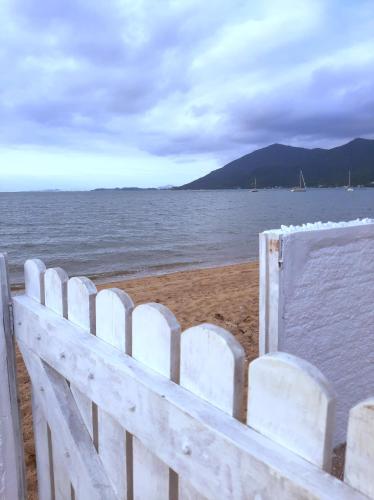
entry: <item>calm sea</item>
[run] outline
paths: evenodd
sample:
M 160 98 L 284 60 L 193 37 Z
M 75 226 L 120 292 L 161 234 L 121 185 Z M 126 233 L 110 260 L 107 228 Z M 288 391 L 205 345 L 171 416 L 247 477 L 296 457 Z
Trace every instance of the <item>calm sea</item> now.
M 362 189 L 349 193 L 341 189 L 311 189 L 304 193 L 294 193 L 284 190 L 268 190 L 255 193 L 243 190 L 205 191 L 118 191 L 83 192 L 0 193 L 0 251 L 8 252 L 12 283 L 22 282 L 22 266 L 26 258 L 39 257 L 49 266 L 61 266 L 71 275 L 89 275 L 104 280 L 116 275 L 124 277 L 219 265 L 258 259 L 258 233 L 267 229 L 277 228 L 282 224 L 299 224 L 304 222 L 349 220 L 360 217 L 374 217 L 374 189 Z

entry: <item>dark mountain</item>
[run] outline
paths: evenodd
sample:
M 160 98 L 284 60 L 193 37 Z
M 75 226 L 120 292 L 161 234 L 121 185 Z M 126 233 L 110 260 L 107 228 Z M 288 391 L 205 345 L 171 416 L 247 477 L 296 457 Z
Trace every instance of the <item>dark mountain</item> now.
M 353 185 L 370 185 L 374 180 L 374 140 L 364 139 L 356 139 L 346 144 L 330 149 L 311 149 L 275 144 L 255 151 L 229 163 L 223 167 L 213 171 L 201 178 L 180 187 L 179 189 L 220 189 L 249 188 L 256 178 L 258 188 L 277 186 L 290 187 L 298 185 L 299 171 L 302 168 L 307 186 L 340 186 L 348 184 L 348 171 L 351 170 L 351 181 Z

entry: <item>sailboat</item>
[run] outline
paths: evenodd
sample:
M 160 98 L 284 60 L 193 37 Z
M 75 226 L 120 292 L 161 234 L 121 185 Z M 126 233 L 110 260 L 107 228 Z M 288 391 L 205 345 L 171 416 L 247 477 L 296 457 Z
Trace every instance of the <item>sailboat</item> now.
M 300 168 L 299 181 L 299 186 L 291 189 L 291 192 L 305 192 L 306 190 L 306 186 L 305 181 L 302 170 Z
M 348 192 L 354 191 L 354 189 L 351 185 L 351 172 L 349 169 L 349 175 L 348 186 L 346 187 L 346 191 L 350 191 Z
M 256 177 L 254 180 L 254 188 L 251 189 L 251 192 L 258 192 L 257 187 Z

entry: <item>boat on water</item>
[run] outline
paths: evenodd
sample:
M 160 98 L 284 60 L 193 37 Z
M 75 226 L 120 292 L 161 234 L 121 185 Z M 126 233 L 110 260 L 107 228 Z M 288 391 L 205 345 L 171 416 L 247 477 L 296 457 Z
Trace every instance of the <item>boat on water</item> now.
M 348 184 L 345 189 L 346 189 L 346 191 L 350 192 L 354 191 L 354 189 L 351 185 L 351 170 L 349 170 L 348 183 Z
M 305 192 L 306 190 L 306 186 L 305 181 L 302 170 L 300 168 L 299 181 L 299 186 L 295 187 L 291 189 L 291 192 Z
M 256 178 L 254 180 L 254 188 L 251 189 L 251 192 L 258 192 Z

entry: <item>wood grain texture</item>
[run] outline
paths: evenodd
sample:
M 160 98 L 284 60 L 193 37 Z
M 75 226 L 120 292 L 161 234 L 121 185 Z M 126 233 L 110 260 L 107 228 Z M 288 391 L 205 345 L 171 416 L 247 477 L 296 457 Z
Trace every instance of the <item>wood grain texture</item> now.
M 36 400 L 35 394 L 39 389 L 32 380 L 33 418 L 34 423 L 33 425 L 37 468 L 38 490 L 38 495 L 41 500 L 48 500 L 54 496 L 54 484 L 53 463 L 52 446 L 49 428 L 41 406 Z M 25 294 L 32 299 L 41 305 L 45 304 L 45 279 L 46 265 L 39 259 L 30 259 L 25 262 L 24 268 L 25 284 Z
M 12 320 L 10 310 L 11 299 L 9 285 L 7 259 L 6 254 L 0 253 L 0 498 L 24 500 L 26 496 L 25 474 L 21 425 L 18 403 L 18 390 L 17 386 L 14 341 L 12 329 Z
M 173 381 L 178 382 L 179 378 L 180 344 L 180 327 L 174 315 L 165 307 L 159 304 L 151 303 L 138 306 L 133 311 L 132 356 L 145 366 Z M 134 499 L 139 500 L 150 498 L 157 500 L 176 500 L 178 493 L 178 483 L 176 474 L 141 442 L 138 438 L 134 436 L 133 444 Z
M 68 472 L 78 498 L 89 498 L 93 500 L 116 500 L 116 496 L 100 460 L 73 396 L 65 379 L 33 353 L 20 341 L 19 345 L 26 365 L 31 377 L 35 382 L 35 397 L 50 425 L 54 441 L 58 445 L 59 457 L 64 460 L 63 465 Z
M 332 447 L 335 413 L 335 399 L 333 391 L 325 377 L 312 365 L 294 356 L 284 353 L 278 352 L 263 356 L 252 362 L 249 368 L 248 401 L 247 423 L 251 427 L 272 440 L 286 447 L 312 463 L 329 472 L 331 466 Z
M 15 337 L 70 381 L 143 443 L 146 448 L 183 477 L 188 477 L 193 487 L 202 495 L 208 498 L 225 499 L 247 499 L 259 496 L 264 499 L 357 499 L 365 496 L 311 464 L 286 448 L 265 437 L 142 364 L 48 310 L 26 296 L 18 296 L 13 299 L 16 320 Z M 185 441 L 189 443 L 190 453 L 186 454 Z M 63 359 L 59 356 L 62 351 L 70 354 Z M 101 374 L 92 379 L 88 378 L 89 373 Z M 127 395 L 119 399 L 118 394 Z
M 344 480 L 354 488 L 374 499 L 374 476 L 373 472 L 374 454 L 374 398 L 370 398 L 358 404 L 350 411 L 347 437 L 346 458 L 344 476 Z
M 244 380 L 244 350 L 229 332 L 214 325 L 204 324 L 189 329 L 182 334 L 181 343 L 181 362 L 180 385 L 199 397 L 215 406 L 229 415 L 237 418 L 241 416 Z M 205 498 L 197 492 L 186 478 L 179 477 L 179 500 L 202 499 Z M 184 443 L 186 455 L 190 452 L 189 442 Z
M 110 479 L 118 499 L 123 500 L 131 500 L 133 495 L 132 474 L 132 437 L 113 417 L 98 407 L 98 451 L 104 467 Z M 130 297 L 123 291 L 116 289 L 110 289 L 99 292 L 96 298 L 96 336 L 120 351 L 129 354 L 131 353 L 132 323 L 132 313 L 134 305 Z
M 46 270 L 44 277 L 45 291 L 45 306 L 60 316 L 66 318 L 68 314 L 67 309 L 67 293 L 68 275 L 62 268 L 51 268 Z M 59 449 L 58 444 L 58 440 L 51 431 L 51 440 L 53 468 L 54 500 L 70 500 L 72 495 L 70 479 L 65 467 L 63 455 L 64 451 Z
M 95 285 L 88 279 L 84 277 L 74 277 L 69 279 L 68 284 L 68 317 L 69 321 L 77 325 L 89 335 L 96 333 L 95 312 L 95 300 L 97 291 Z M 75 398 L 83 419 L 92 438 L 97 448 L 98 444 L 97 425 L 97 408 L 87 396 L 81 392 L 78 388 L 71 384 L 71 390 Z M 90 377 L 95 376 L 91 372 Z

